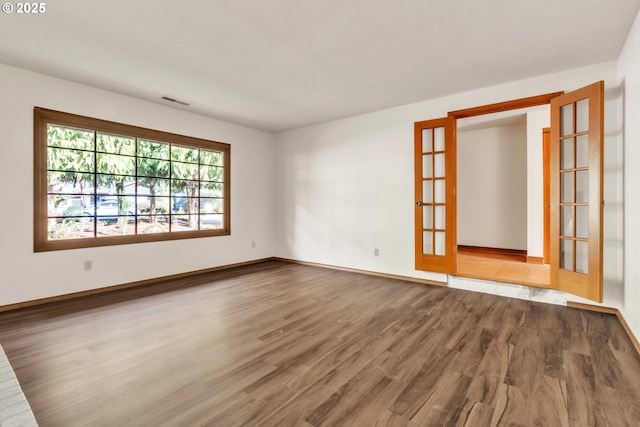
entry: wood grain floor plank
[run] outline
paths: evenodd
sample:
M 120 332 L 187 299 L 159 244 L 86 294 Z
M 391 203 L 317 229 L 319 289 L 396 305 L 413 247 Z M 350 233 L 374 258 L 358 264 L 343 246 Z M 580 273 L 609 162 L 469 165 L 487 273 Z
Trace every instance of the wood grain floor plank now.
M 378 426 L 419 427 L 427 425 L 464 426 L 637 426 L 640 419 L 640 359 L 616 316 L 335 270 L 272 261 L 178 280 L 8 312 L 0 313 L 0 341 L 41 427 L 182 426 Z

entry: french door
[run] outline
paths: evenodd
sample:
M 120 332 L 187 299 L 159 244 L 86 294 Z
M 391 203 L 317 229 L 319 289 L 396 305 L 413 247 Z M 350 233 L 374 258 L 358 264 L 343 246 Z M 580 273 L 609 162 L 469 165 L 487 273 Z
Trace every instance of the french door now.
M 455 142 L 453 136 L 455 129 L 455 120 L 453 117 L 416 122 L 414 126 L 415 172 L 415 246 L 416 269 L 453 274 L 455 273 L 457 235 L 456 234 L 455 198 L 456 168 L 457 160 Z
M 416 269 L 456 275 L 457 241 L 457 205 L 456 201 L 457 157 L 456 119 L 545 104 L 551 104 L 550 173 L 550 224 L 549 237 L 550 243 L 551 287 L 596 301 L 602 302 L 602 253 L 603 165 L 602 156 L 603 146 L 604 82 L 599 82 L 570 93 L 554 93 L 452 112 L 445 118 L 416 122 L 414 126 L 415 176 L 415 259 Z
M 586 87 L 560 96 L 551 100 L 551 157 L 550 161 L 551 205 L 551 287 L 602 303 L 602 235 L 603 185 L 603 122 L 604 82 L 599 82 Z

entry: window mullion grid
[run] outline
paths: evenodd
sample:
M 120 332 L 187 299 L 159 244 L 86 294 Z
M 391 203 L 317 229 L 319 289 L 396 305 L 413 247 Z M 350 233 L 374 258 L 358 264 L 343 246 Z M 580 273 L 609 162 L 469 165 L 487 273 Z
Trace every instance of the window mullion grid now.
M 173 202 L 174 204 L 173 196 L 174 198 L 173 191 L 173 162 L 172 158 L 173 144 L 169 142 L 169 160 L 168 158 L 169 164 L 169 231 L 170 233 L 174 231 L 173 228 L 174 219 L 173 218 Z
M 98 195 L 97 197 L 98 189 L 98 175 L 97 148 L 98 142 L 97 131 L 94 130 L 93 135 L 94 142 L 93 159 L 94 163 L 93 167 L 94 177 L 93 200 L 93 211 L 92 215 L 93 231 L 93 238 L 97 238 L 97 207 Z

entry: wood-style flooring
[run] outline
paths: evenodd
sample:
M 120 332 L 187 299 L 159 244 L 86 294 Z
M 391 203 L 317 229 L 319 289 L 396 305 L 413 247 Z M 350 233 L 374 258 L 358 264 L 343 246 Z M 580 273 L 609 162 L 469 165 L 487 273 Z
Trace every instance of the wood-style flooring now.
M 55 426 L 307 426 L 638 426 L 640 422 L 640 359 L 620 324 L 612 315 L 327 269 L 272 261 L 183 280 L 0 314 L 0 339 L 40 427 Z
M 461 276 L 470 277 L 509 283 L 513 283 L 544 288 L 550 288 L 550 266 L 541 264 L 532 264 L 520 261 L 515 261 L 506 257 L 502 258 L 480 255 L 469 252 L 459 252 L 457 260 L 457 274 Z

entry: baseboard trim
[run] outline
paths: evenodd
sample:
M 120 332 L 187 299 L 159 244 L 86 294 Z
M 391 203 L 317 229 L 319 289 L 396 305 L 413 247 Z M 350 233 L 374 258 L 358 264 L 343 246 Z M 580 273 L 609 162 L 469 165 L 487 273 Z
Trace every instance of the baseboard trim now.
M 164 276 L 117 285 L 110 286 L 83 291 L 44 298 L 0 306 L 0 313 L 30 307 L 56 302 L 70 300 L 88 296 L 112 292 L 132 288 L 156 284 L 171 280 L 187 278 L 192 276 L 256 264 L 267 261 L 273 261 L 274 257 L 268 257 L 249 261 L 231 264 L 177 274 Z
M 458 252 L 493 258 L 504 259 L 511 259 L 526 262 L 527 254 L 526 250 L 511 249 L 487 247 L 472 246 L 462 245 L 458 245 Z
M 540 264 L 540 265 L 544 264 L 544 259 L 543 257 L 539 257 L 529 256 L 527 254 L 526 258 L 526 262 L 532 264 Z
M 640 341 L 636 337 L 629 326 L 621 312 L 617 308 L 613 308 L 581 303 L 569 301 L 567 301 L 567 306 L 569 307 L 599 312 L 616 315 L 622 326 L 629 338 L 637 352 L 640 356 Z
M 443 287 L 447 287 L 448 286 L 446 282 L 442 282 L 399 275 L 383 273 L 373 271 L 357 269 L 326 264 L 283 258 L 275 257 L 273 260 L 296 264 L 311 266 L 330 269 L 349 272 L 362 274 L 366 275 L 386 278 L 406 281 L 418 283 Z

